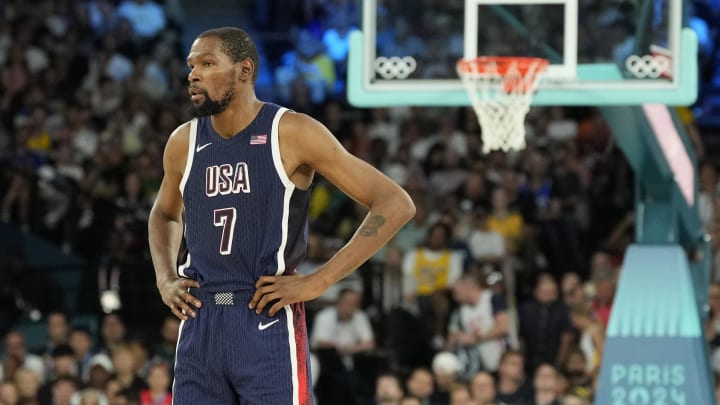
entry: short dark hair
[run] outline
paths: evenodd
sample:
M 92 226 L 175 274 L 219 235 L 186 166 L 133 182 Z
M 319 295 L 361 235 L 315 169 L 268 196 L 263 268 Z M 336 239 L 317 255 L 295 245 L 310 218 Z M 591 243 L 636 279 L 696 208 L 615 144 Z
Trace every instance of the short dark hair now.
M 259 61 L 258 52 L 254 42 L 247 32 L 241 29 L 233 27 L 221 27 L 207 30 L 201 33 L 197 38 L 212 37 L 216 37 L 220 39 L 221 43 L 221 51 L 227 55 L 234 63 L 239 62 L 248 58 L 254 63 L 254 69 L 252 77 L 253 83 L 257 80 L 259 65 Z

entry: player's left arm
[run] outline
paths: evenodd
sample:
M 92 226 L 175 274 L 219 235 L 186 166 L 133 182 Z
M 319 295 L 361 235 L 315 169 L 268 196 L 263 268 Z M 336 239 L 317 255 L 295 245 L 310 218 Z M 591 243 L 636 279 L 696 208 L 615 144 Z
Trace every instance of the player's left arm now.
M 275 301 L 268 312 L 273 315 L 285 305 L 313 299 L 319 296 L 330 286 L 351 273 L 372 256 L 396 234 L 398 230 L 414 216 L 415 208 L 411 199 L 401 187 L 372 166 L 346 151 L 325 126 L 304 114 L 288 113 L 283 116 L 280 125 L 281 134 L 288 137 L 281 145 L 286 149 L 281 151 L 283 158 L 295 162 L 290 165 L 298 170 L 310 168 L 316 171 L 353 199 L 369 208 L 369 212 L 349 242 L 332 258 L 313 274 L 306 276 L 265 276 L 260 278 L 256 284 L 257 289 L 249 305 L 259 313 L 270 301 Z

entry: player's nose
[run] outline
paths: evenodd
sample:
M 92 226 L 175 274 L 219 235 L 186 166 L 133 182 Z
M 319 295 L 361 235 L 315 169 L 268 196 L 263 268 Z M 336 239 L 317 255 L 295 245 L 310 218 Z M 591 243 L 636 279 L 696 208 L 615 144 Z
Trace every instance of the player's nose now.
M 187 79 L 189 83 L 198 82 L 200 81 L 200 77 L 197 71 L 193 67 L 188 74 L 188 75 Z

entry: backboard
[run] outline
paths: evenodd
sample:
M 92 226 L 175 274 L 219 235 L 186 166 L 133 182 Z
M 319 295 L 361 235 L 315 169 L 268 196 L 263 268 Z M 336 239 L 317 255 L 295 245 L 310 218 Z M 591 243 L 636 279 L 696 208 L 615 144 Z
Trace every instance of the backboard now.
M 364 0 L 362 29 L 351 36 L 348 69 L 348 99 L 356 106 L 421 105 L 449 106 L 471 104 L 456 72 L 455 64 L 458 59 L 482 56 L 529 56 L 547 58 L 551 66 L 533 98 L 533 105 L 632 105 L 648 103 L 675 105 L 691 105 L 697 97 L 697 38 L 691 30 L 683 27 L 683 0 Z

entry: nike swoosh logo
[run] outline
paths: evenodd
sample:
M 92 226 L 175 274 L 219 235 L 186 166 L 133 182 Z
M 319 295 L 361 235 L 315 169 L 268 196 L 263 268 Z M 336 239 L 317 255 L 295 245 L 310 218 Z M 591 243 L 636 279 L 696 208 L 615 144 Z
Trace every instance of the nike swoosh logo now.
M 196 153 L 201 151 L 203 149 L 212 144 L 213 143 L 209 143 L 205 144 L 201 146 L 197 146 L 196 149 Z
M 273 321 L 266 324 L 263 324 L 261 321 L 258 325 L 258 330 L 260 330 L 261 331 L 266 329 L 276 323 L 279 322 L 279 319 L 277 319 Z

